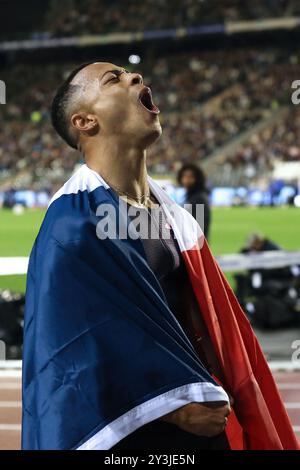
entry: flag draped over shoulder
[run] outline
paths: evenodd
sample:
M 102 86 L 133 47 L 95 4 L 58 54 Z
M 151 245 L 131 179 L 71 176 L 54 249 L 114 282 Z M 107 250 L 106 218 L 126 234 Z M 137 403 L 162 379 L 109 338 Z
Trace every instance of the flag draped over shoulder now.
M 52 199 L 31 254 L 27 280 L 26 307 L 24 331 L 22 449 L 108 449 L 138 428 L 190 402 L 228 401 L 227 391 L 234 397 L 235 416 L 230 417 L 228 435 L 232 448 L 263 449 L 296 449 L 297 442 L 267 364 L 249 324 L 211 254 L 197 224 L 187 211 L 174 204 L 153 180 L 148 178 L 151 189 L 163 207 L 180 246 L 200 309 L 208 329 L 226 381 L 222 385 L 205 370 L 192 346 L 175 317 L 169 309 L 163 292 L 147 261 L 140 238 L 119 237 L 99 239 L 98 224 L 104 217 L 99 215 L 99 208 L 114 207 L 117 215 L 119 210 L 118 198 L 99 175 L 83 165 Z
M 164 295 L 156 278 L 147 263 L 141 240 L 113 238 L 99 239 L 96 234 L 100 217 L 96 216 L 100 208 L 113 207 L 119 212 L 119 200 L 98 175 L 84 165 L 54 197 L 49 207 L 31 254 L 28 273 L 24 335 L 23 376 L 23 410 L 22 449 L 108 449 L 139 427 L 190 402 L 228 401 L 228 396 L 203 367 L 183 330 L 167 306 Z

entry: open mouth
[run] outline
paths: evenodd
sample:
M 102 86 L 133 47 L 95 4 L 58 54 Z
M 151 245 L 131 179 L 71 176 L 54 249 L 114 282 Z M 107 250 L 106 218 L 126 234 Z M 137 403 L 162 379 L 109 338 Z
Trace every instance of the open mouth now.
M 159 108 L 153 103 L 152 96 L 150 88 L 146 87 L 144 87 L 141 91 L 139 95 L 139 100 L 140 102 L 143 106 L 145 108 L 151 113 L 155 114 L 159 114 L 160 112 Z

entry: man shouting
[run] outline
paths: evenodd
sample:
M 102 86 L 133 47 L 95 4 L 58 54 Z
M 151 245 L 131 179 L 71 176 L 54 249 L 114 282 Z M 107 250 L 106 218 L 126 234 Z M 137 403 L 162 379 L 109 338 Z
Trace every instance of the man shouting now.
M 23 371 L 23 449 L 242 449 L 297 449 L 297 442 L 268 367 L 247 320 L 210 252 L 199 225 L 187 211 L 175 204 L 147 174 L 146 150 L 161 134 L 159 111 L 152 98 L 151 90 L 143 84 L 142 77 L 113 64 L 100 62 L 79 66 L 60 87 L 52 103 L 52 125 L 65 142 L 82 153 L 86 162 L 53 197 L 31 254 L 27 282 Z

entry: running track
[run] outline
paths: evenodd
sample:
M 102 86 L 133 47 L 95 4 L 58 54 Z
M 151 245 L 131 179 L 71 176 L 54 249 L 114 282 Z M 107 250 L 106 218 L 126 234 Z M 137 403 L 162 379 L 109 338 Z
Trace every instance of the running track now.
M 19 370 L 6 370 L 0 372 L 0 450 L 11 450 L 20 449 L 21 413 L 21 379 Z M 300 370 L 275 370 L 274 376 L 282 396 L 296 433 L 300 442 Z

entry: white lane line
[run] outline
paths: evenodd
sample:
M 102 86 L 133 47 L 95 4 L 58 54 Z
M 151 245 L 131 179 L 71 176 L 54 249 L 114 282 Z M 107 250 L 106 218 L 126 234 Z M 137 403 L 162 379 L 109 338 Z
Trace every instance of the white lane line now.
M 0 378 L 21 378 L 22 374 L 21 370 L 0 370 Z
M 298 402 L 292 403 L 294 402 L 285 402 L 284 404 L 287 410 L 288 409 L 300 409 L 300 403 Z
M 0 401 L 0 408 L 17 408 L 22 406 L 22 402 L 20 401 Z
M 21 384 L 19 381 L 17 382 L 5 382 L 1 383 L 0 381 L 0 391 L 3 390 L 20 390 Z
M 300 361 L 295 362 L 289 361 L 268 361 L 268 364 L 270 368 L 273 372 L 290 371 L 299 371 L 300 369 Z
M 6 359 L 8 360 L 0 360 L 0 369 L 21 369 L 22 367 L 22 360 L 12 360 Z
M 279 390 L 300 390 L 300 383 L 277 383 L 277 386 Z M 1 389 L 1 385 L 0 387 Z
M 0 423 L 0 431 L 16 431 L 20 432 L 21 430 L 21 424 L 6 424 Z

